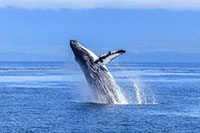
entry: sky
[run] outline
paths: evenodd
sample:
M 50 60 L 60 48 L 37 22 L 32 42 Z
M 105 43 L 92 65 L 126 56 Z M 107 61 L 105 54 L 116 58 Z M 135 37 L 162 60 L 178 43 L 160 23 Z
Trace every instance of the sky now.
M 156 61 L 163 62 L 200 62 L 200 1 L 194 0 L 190 1 L 186 0 L 116 0 L 43 0 L 0 0 L 0 61 L 73 61 L 73 55 L 69 46 L 69 40 L 74 39 L 78 40 L 84 45 L 93 51 L 98 55 L 102 54 L 110 50 L 120 49 L 122 48 L 127 50 L 127 54 L 123 56 L 122 60 L 132 60 L 138 62 L 152 62 Z

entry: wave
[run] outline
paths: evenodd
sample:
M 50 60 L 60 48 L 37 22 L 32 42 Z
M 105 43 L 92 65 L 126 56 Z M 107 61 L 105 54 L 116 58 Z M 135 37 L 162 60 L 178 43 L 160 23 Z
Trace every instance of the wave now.
M 0 71 L 56 71 L 63 70 L 65 69 L 53 68 L 0 68 Z
M 125 68 L 122 70 L 131 71 L 141 71 L 146 72 L 144 71 L 149 72 L 170 72 L 185 73 L 199 73 L 200 71 L 200 69 L 183 69 L 185 68 L 181 69 L 155 69 L 147 68 L 149 69 L 141 68 Z M 0 68 L 0 71 L 76 71 L 81 69 L 75 68 Z M 122 71 L 121 69 L 115 68 L 110 68 L 110 71 L 113 72 Z
M 149 71 L 147 72 L 151 71 L 149 72 L 154 71 L 170 72 L 189 72 L 187 73 L 192 72 L 200 72 L 200 69 L 195 70 L 193 69 L 126 69 L 126 68 L 123 70 L 130 71 Z M 123 71 L 120 69 L 112 69 L 109 71 Z
M 105 103 L 91 102 L 93 101 L 89 102 L 77 101 L 71 101 L 71 103 L 77 103 L 85 105 L 116 105 L 114 106 L 119 105 L 156 105 L 161 104 L 156 102 L 154 103 L 144 103 L 140 104 L 131 102 L 126 104 L 111 104 Z

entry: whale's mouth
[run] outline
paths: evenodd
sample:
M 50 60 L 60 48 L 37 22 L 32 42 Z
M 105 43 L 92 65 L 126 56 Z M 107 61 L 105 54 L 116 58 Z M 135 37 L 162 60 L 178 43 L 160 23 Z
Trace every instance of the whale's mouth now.
M 74 53 L 75 54 L 76 53 L 78 41 L 76 40 L 70 40 L 70 46 Z
M 82 45 L 76 40 L 70 40 L 70 46 L 76 58 L 79 60 L 85 61 L 85 62 L 89 60 L 97 60 L 98 58 L 95 54 L 88 49 Z M 86 58 L 87 57 L 89 58 Z
M 83 51 L 78 41 L 76 40 L 70 40 L 70 46 L 75 56 L 75 58 L 79 57 L 79 58 L 83 55 Z
M 73 47 L 78 44 L 78 41 L 76 40 L 70 40 L 70 46 Z

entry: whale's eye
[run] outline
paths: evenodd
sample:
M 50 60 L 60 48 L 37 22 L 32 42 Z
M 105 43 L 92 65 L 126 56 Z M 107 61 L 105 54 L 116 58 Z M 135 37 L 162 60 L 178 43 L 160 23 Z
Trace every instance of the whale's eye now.
M 88 56 L 83 56 L 83 58 L 85 61 L 89 60 Z

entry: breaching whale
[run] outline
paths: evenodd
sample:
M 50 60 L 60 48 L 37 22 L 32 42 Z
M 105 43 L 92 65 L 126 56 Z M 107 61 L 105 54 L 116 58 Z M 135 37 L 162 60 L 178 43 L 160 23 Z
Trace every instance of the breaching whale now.
M 110 52 L 110 50 L 108 53 L 98 56 L 88 49 L 80 44 L 77 40 L 70 40 L 70 45 L 75 57 L 76 62 L 79 64 L 91 89 L 92 93 L 94 96 L 95 102 L 109 104 L 124 104 L 128 103 L 124 96 L 120 89 L 120 88 L 116 83 L 113 77 L 105 65 L 118 56 L 126 52 L 125 50 L 118 50 Z

